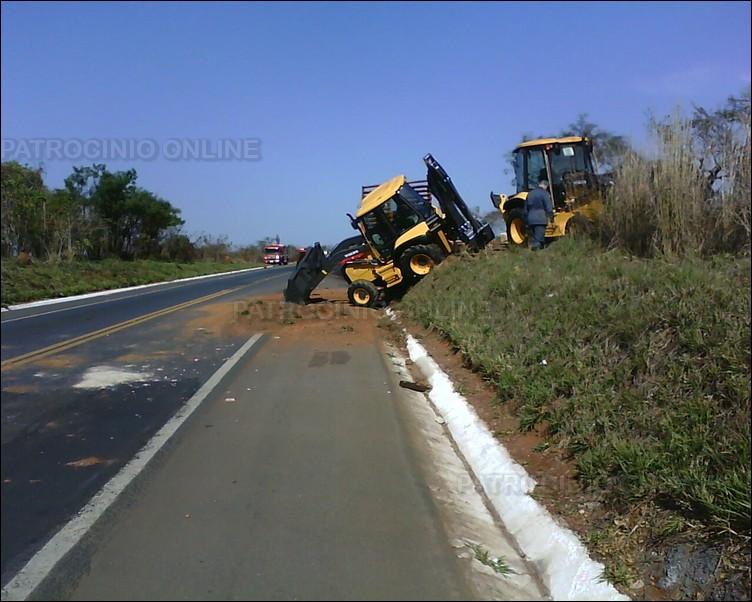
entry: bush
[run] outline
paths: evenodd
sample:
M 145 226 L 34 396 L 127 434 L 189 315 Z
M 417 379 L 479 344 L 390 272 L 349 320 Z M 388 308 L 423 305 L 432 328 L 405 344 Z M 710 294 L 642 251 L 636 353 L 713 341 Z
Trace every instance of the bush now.
M 188 236 L 181 234 L 175 234 L 164 241 L 162 248 L 162 257 L 171 261 L 187 263 L 193 262 L 197 257 L 198 254 L 194 244 L 191 241 Z
M 700 109 L 692 121 L 677 115 L 669 122 L 652 122 L 650 126 L 656 142 L 656 157 L 651 159 L 636 153 L 630 153 L 615 174 L 615 185 L 607 197 L 605 210 L 600 220 L 598 237 L 609 246 L 619 246 L 638 256 L 707 256 L 718 253 L 748 254 L 750 249 L 751 204 L 750 199 L 750 134 L 749 98 L 737 108 L 710 114 Z

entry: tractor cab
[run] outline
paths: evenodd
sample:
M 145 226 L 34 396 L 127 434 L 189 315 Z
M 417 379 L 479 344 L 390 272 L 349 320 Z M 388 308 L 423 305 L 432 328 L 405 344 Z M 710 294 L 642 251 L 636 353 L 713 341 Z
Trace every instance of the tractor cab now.
M 515 179 L 517 186 L 517 193 L 527 192 L 536 188 L 541 179 L 546 179 L 549 183 L 552 200 L 556 208 L 564 209 L 573 203 L 586 200 L 588 189 L 597 190 L 597 180 L 592 158 L 592 142 L 586 137 L 567 137 L 566 138 L 533 140 L 521 144 L 513 151 Z
M 374 256 L 379 262 L 384 263 L 393 259 L 394 252 L 406 242 L 418 236 L 424 236 L 439 229 L 441 225 L 440 219 L 430 200 L 415 190 L 404 176 L 400 175 L 374 188 L 364 196 L 355 217 L 351 219 L 352 227 L 359 230 L 371 247 Z

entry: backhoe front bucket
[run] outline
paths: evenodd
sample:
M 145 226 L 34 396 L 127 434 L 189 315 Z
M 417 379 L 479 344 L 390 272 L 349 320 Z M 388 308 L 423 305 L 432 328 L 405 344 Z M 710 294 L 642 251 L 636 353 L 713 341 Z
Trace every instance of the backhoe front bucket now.
M 310 294 L 325 277 L 328 273 L 324 270 L 326 257 L 319 243 L 315 243 L 311 248 L 307 250 L 290 279 L 284 292 L 284 297 L 286 302 L 301 304 L 307 304 L 310 300 Z
M 284 293 L 285 300 L 292 303 L 305 304 L 310 302 L 310 294 L 327 275 L 342 269 L 343 264 L 360 258 L 369 251 L 367 245 L 361 234 L 342 240 L 327 256 L 324 252 L 319 243 L 315 243 L 306 253 L 299 263 L 295 272 L 289 280 Z

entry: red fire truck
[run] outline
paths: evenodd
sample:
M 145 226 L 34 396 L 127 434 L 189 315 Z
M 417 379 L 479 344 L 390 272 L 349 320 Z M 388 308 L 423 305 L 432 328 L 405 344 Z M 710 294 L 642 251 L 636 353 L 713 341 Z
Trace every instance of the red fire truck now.
M 264 264 L 269 265 L 287 265 L 288 261 L 287 246 L 282 244 L 269 244 L 264 247 Z

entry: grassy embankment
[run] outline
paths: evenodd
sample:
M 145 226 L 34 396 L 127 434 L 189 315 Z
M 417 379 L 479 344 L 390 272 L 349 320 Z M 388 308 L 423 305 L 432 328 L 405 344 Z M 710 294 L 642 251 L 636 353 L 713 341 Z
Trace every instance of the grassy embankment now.
M 752 217 L 750 197 L 750 125 L 748 109 L 718 137 L 714 155 L 693 122 L 675 116 L 671 121 L 651 124 L 655 145 L 654 159 L 630 152 L 616 174 L 614 187 L 606 197 L 605 210 L 585 240 L 564 239 L 537 255 L 522 249 L 447 262 L 407 294 L 403 304 L 409 315 L 424 325 L 438 329 L 463 354 L 469 364 L 496 384 L 498 403 L 513 403 L 522 429 L 544 425 L 551 443 L 567 450 L 575 460 L 582 483 L 605 496 L 618 511 L 649 503 L 672 510 L 675 519 L 657 531 L 681 533 L 699 522 L 701 532 L 739 536 L 748 541 L 750 530 L 750 225 Z M 708 165 L 724 176 L 710 185 Z
M 676 510 L 675 530 L 682 530 L 682 519 L 699 519 L 711 531 L 750 531 L 750 260 L 731 258 L 668 260 L 631 258 L 618 251 L 602 252 L 587 241 L 564 240 L 539 255 L 522 250 L 448 262 L 407 294 L 401 306 L 418 322 L 438 330 L 456 346 L 472 367 L 487 376 L 496 387 L 499 403 L 513 403 L 523 429 L 545 424 L 550 441 L 566 449 L 575 459 L 582 483 L 603 492 L 621 508 L 651 500 Z
M 90 292 L 157 282 L 253 267 L 259 265 L 242 262 L 225 263 L 212 261 L 205 261 L 189 263 L 175 263 L 151 260 L 124 261 L 115 259 L 108 259 L 99 261 L 81 261 L 50 263 L 36 263 L 26 266 L 19 265 L 13 260 L 2 260 L 2 306 L 40 299 L 66 296 Z

